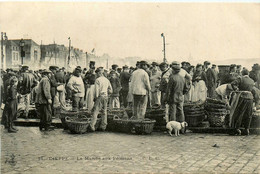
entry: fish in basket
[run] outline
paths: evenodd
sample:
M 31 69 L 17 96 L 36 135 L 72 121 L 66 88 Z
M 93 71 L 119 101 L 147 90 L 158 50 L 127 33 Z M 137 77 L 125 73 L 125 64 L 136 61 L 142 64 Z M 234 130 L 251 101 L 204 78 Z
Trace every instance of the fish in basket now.
M 68 117 L 65 117 L 66 122 L 71 133 L 80 134 L 86 133 L 90 124 L 90 118 L 85 117 L 81 116 L 82 117 L 71 118 L 67 116 Z

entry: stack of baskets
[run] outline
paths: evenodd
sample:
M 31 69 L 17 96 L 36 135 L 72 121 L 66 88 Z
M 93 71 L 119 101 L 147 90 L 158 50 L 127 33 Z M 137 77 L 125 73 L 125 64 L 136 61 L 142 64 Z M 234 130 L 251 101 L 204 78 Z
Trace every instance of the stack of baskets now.
M 207 98 L 205 106 L 205 110 L 208 117 L 208 120 L 211 127 L 221 127 L 225 125 L 225 119 L 228 113 L 227 108 L 227 104 L 224 102 L 220 100 L 215 99 Z
M 194 127 L 198 126 L 202 123 L 205 118 L 204 103 L 200 101 L 196 102 L 191 102 L 185 103 L 183 108 L 184 108 L 185 119 L 188 124 L 190 127 Z
M 71 117 L 65 117 L 66 123 L 71 133 L 81 134 L 86 133 L 90 124 L 90 118 L 85 117 L 81 116 L 77 116 L 79 117 L 69 118 Z

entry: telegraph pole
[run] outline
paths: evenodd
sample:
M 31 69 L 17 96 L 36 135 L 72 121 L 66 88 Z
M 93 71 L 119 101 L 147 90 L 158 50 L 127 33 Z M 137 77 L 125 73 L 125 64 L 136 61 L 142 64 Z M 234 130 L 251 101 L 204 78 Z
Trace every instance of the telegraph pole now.
M 165 37 L 163 32 L 161 35 L 161 36 L 163 39 L 163 49 L 164 55 L 163 62 L 166 62 L 166 56 L 165 43 Z
M 3 49 L 4 47 L 3 48 L 4 43 L 4 39 L 7 40 L 8 39 L 5 32 L 1 32 L 1 68 L 4 69 L 4 53 Z

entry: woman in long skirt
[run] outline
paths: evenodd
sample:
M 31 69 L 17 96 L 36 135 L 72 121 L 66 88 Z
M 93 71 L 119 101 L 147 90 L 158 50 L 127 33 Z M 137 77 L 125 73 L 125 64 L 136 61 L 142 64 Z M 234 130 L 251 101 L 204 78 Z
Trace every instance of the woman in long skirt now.
M 198 64 L 196 67 L 196 70 L 193 76 L 193 78 L 192 80 L 194 85 L 194 89 L 192 95 L 192 102 L 195 102 L 201 100 L 201 101 L 205 101 L 207 97 L 207 88 L 206 86 L 207 80 L 205 72 L 202 69 L 202 64 Z

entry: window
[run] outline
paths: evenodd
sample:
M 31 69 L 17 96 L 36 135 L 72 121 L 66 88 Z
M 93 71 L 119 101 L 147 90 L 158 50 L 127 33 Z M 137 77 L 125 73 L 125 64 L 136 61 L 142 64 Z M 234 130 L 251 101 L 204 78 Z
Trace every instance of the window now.
M 16 53 L 16 58 L 17 62 L 19 58 L 18 56 L 18 53 Z
M 15 53 L 13 51 L 13 55 L 12 60 L 15 60 Z
M 38 55 L 37 54 L 37 50 L 34 50 L 34 60 L 37 60 Z

